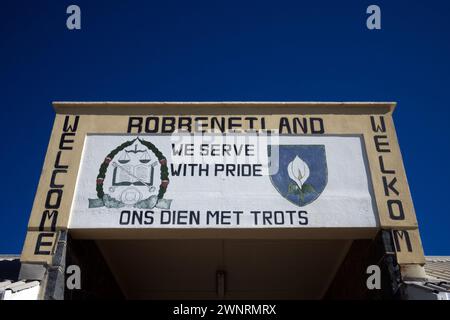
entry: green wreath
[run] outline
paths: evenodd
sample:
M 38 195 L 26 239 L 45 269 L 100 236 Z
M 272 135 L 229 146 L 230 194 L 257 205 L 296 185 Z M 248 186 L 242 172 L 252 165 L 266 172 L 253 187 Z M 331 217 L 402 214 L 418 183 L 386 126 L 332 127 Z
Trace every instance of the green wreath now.
M 110 152 L 105 158 L 103 162 L 100 166 L 96 181 L 96 187 L 97 195 L 99 199 L 103 199 L 105 195 L 103 188 L 103 184 L 106 174 L 108 168 L 110 163 L 115 156 L 121 151 L 130 146 L 137 140 L 145 146 L 155 154 L 160 164 L 160 174 L 161 182 L 157 196 L 158 200 L 163 198 L 168 186 L 169 182 L 169 174 L 167 164 L 167 160 L 163 154 L 159 150 L 155 145 L 150 142 L 136 138 L 135 139 L 125 142 Z

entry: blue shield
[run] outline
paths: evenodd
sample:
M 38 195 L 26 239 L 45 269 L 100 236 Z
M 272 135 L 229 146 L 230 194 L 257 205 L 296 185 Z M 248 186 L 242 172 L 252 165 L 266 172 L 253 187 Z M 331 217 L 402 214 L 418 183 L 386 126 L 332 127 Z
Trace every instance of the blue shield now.
M 300 207 L 306 206 L 316 200 L 326 187 L 328 179 L 328 173 L 325 148 L 325 145 L 274 145 L 269 147 L 268 152 L 270 163 L 270 178 L 273 185 L 282 196 L 294 204 Z

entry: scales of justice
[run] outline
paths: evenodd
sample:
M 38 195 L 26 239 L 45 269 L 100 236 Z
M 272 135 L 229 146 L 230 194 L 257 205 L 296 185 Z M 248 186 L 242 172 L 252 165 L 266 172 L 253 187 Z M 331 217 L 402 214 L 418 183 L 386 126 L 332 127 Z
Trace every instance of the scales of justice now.
M 123 150 L 118 160 L 111 163 L 111 164 L 114 169 L 112 173 L 112 182 L 109 190 L 113 196 L 113 194 L 117 194 L 117 198 L 125 204 L 128 205 L 132 205 L 146 198 L 155 193 L 156 189 L 155 184 L 156 184 L 154 172 L 159 162 L 156 160 L 152 162 L 152 158 L 147 150 L 142 150 L 138 149 L 138 144 L 134 144 L 134 149 Z

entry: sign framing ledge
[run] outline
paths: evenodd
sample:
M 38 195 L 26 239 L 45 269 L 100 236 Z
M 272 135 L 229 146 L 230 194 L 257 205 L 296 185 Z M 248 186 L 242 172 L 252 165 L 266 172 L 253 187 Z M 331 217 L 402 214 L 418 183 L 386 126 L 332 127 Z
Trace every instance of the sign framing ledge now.
M 214 124 L 225 131 L 234 130 L 278 130 L 279 134 L 304 137 L 360 135 L 363 141 L 363 147 L 368 163 L 367 167 L 374 194 L 374 203 L 379 221 L 377 228 L 391 230 L 397 251 L 397 258 L 401 264 L 423 264 L 424 260 L 417 222 L 398 143 L 392 116 L 396 104 L 392 102 L 53 102 L 56 117 L 30 219 L 22 257 L 22 262 L 42 262 L 50 264 L 56 245 L 59 231 L 68 229 L 76 193 L 76 182 L 82 173 L 81 164 L 86 137 L 93 134 L 101 134 L 142 136 L 162 133 L 169 134 L 179 129 L 191 128 L 191 132 L 206 131 Z M 318 228 L 291 230 L 269 228 L 251 231 L 244 227 L 242 230 L 214 229 L 214 234 L 221 237 L 226 236 L 242 238 L 263 238 L 265 234 L 280 237 L 296 237 L 315 238 L 325 237 L 328 231 Z M 99 238 L 114 238 L 114 230 L 108 227 L 101 231 L 94 227 L 86 230 L 73 230 L 73 236 L 89 237 L 95 234 Z M 194 236 L 196 231 L 205 231 L 200 237 L 214 236 L 211 229 L 176 230 L 180 238 Z M 141 238 L 150 236 L 148 231 L 133 229 L 134 235 L 124 235 L 123 230 L 116 236 Z M 341 226 L 328 234 L 334 237 L 344 237 L 350 229 Z M 154 237 L 173 237 L 174 233 L 157 228 L 152 230 Z M 201 118 L 202 122 L 210 122 L 199 127 L 195 118 Z M 369 237 L 375 236 L 371 231 Z

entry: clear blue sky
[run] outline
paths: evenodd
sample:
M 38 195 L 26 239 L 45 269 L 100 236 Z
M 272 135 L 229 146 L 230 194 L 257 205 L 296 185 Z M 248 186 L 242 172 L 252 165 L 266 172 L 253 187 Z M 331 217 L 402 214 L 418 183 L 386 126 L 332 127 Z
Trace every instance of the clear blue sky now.
M 398 107 L 394 116 L 426 255 L 450 255 L 450 130 L 449 94 L 450 90 L 450 1 L 421 1 L 261 1 L 110 1 L 41 1 L 2 0 L 0 4 L 0 74 L 1 136 L 4 140 L 0 159 L 2 182 L 0 186 L 0 253 L 19 253 L 22 247 L 29 215 L 42 166 L 54 117 L 51 100 L 191 101 L 214 100 L 335 101 L 397 101 Z M 71 4 L 80 5 L 82 13 L 82 31 L 66 30 L 66 7 Z M 366 30 L 366 7 L 371 4 L 380 5 L 382 13 L 382 31 Z

